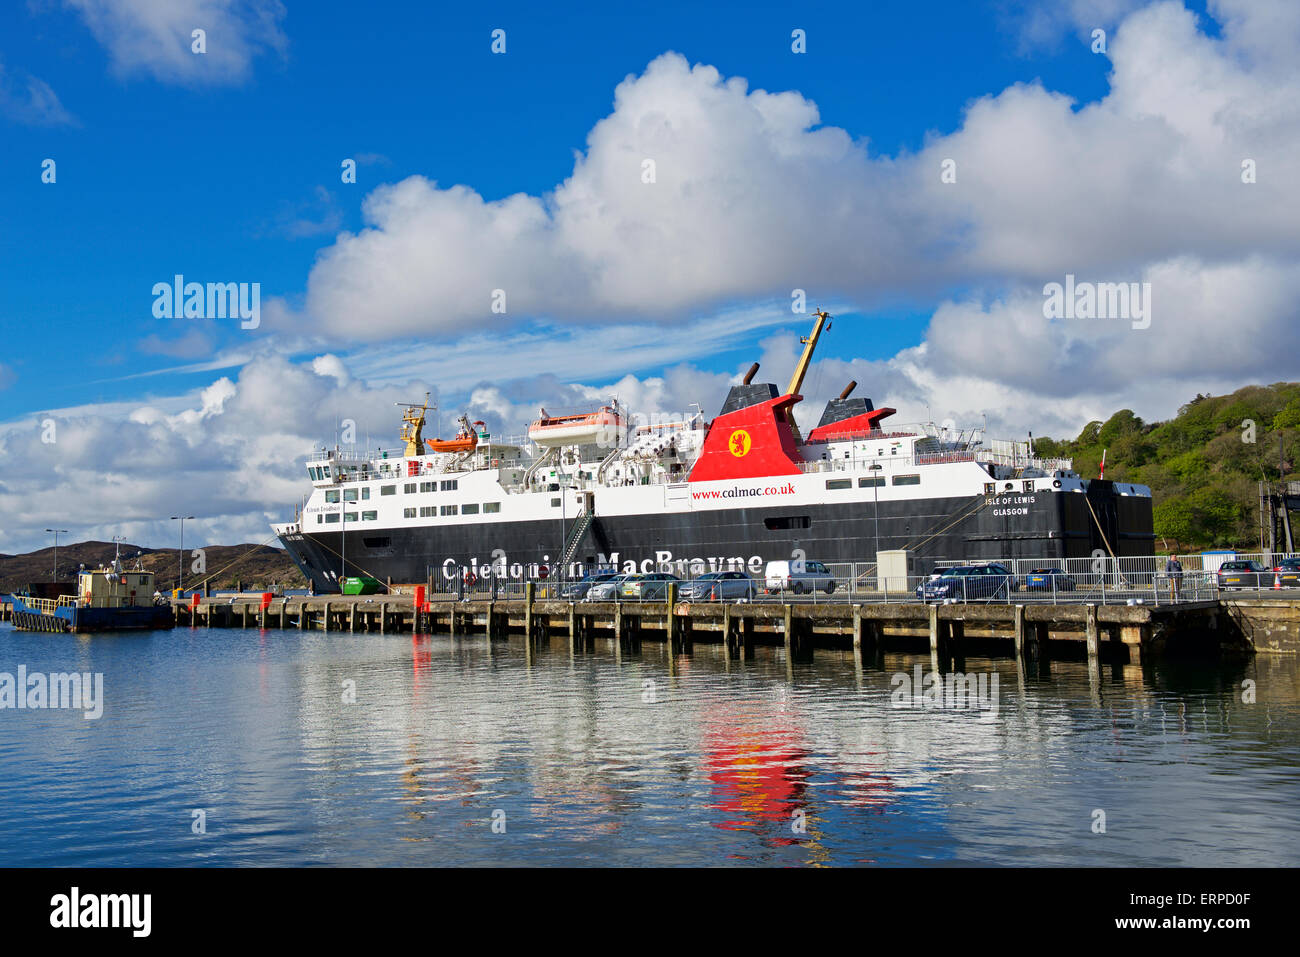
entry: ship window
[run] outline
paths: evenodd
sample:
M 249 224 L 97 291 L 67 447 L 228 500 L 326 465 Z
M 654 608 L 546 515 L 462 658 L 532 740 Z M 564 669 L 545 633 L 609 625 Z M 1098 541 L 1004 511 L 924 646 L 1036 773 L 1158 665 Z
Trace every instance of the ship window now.
M 396 491 L 396 485 L 387 485 L 385 486 L 381 486 L 380 491 L 381 496 L 388 496 L 395 495 Z
M 432 506 L 420 507 L 420 517 L 431 517 L 436 515 L 436 507 Z
M 883 477 L 863 477 L 858 480 L 859 487 L 885 487 L 885 481 Z
M 479 505 L 476 503 L 468 503 L 462 506 L 461 514 L 478 514 L 479 510 Z
M 376 536 L 372 537 L 363 537 L 363 544 L 368 548 L 383 548 L 391 546 L 391 539 L 386 536 Z
M 370 487 L 366 486 L 361 488 L 361 500 L 369 500 L 371 491 Z
M 363 511 L 361 514 L 362 521 L 373 521 L 377 520 L 377 511 Z
M 330 469 L 328 465 L 323 468 L 323 477 L 330 477 Z
M 775 516 L 764 519 L 764 525 L 769 530 L 808 529 L 811 523 L 809 516 Z
M 419 492 L 433 492 L 438 490 L 438 484 L 436 481 L 420 482 L 419 485 Z
M 344 501 L 351 502 L 356 502 L 358 499 L 358 489 L 345 489 L 343 495 Z
M 458 486 L 458 480 L 443 480 L 441 483 L 441 491 L 457 490 Z
M 316 519 L 317 517 L 317 523 L 319 524 L 323 522 L 323 515 L 321 514 L 317 514 Z
M 413 518 L 417 516 L 417 509 L 413 508 L 403 508 L 403 518 Z
M 454 505 L 445 505 L 441 506 L 441 514 L 445 516 L 450 515 L 457 515 L 458 506 L 453 504 Z
M 835 479 L 833 480 L 826 480 L 825 487 L 829 490 L 836 490 L 847 489 L 851 487 L 852 483 L 850 479 Z
M 996 490 L 995 483 L 984 483 L 984 486 L 983 486 L 985 494 L 994 494 Z
M 416 483 L 404 483 L 403 490 L 404 494 L 408 494 L 415 493 L 417 489 Z
M 325 523 L 338 523 L 340 519 L 339 513 L 331 513 L 326 515 L 325 516 Z
M 345 522 L 356 522 L 358 519 L 358 514 L 355 512 L 345 513 Z
M 1028 493 L 1032 493 L 1034 490 L 1034 484 L 1032 480 L 1022 481 L 1022 488 L 1024 492 Z
M 562 502 L 561 498 L 553 498 L 549 501 L 552 507 L 560 507 Z
M 892 480 L 893 484 L 897 486 L 904 485 L 919 485 L 921 481 L 919 474 L 912 474 L 910 475 L 900 475 L 894 476 Z
M 330 490 L 325 492 L 325 499 L 327 503 L 338 503 L 340 499 L 339 496 L 340 494 L 338 490 Z
M 484 513 L 500 513 L 500 502 L 490 502 L 488 503 L 484 503 L 483 509 Z

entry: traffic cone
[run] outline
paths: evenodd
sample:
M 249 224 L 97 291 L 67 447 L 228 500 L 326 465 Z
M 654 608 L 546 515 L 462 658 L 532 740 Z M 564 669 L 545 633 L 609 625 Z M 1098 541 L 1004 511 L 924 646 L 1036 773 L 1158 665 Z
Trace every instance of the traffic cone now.
M 1273 588 L 1275 590 L 1280 590 L 1282 586 L 1280 582 L 1280 573 L 1275 571 L 1275 578 Z

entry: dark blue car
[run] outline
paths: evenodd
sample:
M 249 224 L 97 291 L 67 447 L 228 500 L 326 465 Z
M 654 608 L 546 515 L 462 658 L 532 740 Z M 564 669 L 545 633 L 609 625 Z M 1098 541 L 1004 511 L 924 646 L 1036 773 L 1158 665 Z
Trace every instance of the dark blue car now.
M 991 601 L 1005 599 L 1019 587 L 1014 574 L 1005 566 L 998 562 L 976 565 L 956 566 L 939 570 L 940 574 L 921 583 L 916 590 L 917 600 L 925 602 L 952 600 L 959 601 Z
M 1026 590 L 1061 591 L 1071 591 L 1076 589 L 1076 582 L 1062 569 L 1058 567 L 1046 567 L 1031 570 L 1026 576 L 1024 586 Z

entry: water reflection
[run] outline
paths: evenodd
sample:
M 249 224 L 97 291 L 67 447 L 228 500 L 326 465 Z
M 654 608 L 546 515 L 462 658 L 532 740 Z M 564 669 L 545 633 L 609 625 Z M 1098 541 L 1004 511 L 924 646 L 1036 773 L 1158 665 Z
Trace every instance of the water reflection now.
M 107 708 L 97 723 L 70 712 L 0 711 L 0 864 L 775 864 L 779 865 L 973 863 L 1096 865 L 1292 863 L 1300 844 L 1297 663 L 1273 658 L 1226 665 L 1178 663 L 1107 668 L 1095 681 L 1082 663 L 1055 662 L 1048 676 L 1004 660 L 967 659 L 964 671 L 999 677 L 998 713 L 893 706 L 891 678 L 929 660 L 887 653 L 864 662 L 833 652 L 789 663 L 780 649 L 758 648 L 750 660 L 727 661 L 710 645 L 679 656 L 651 643 L 634 652 L 601 640 L 574 647 L 563 637 L 536 647 L 467 638 L 188 629 L 148 635 L 86 639 L 0 631 L 7 669 L 103 671 Z M 208 808 L 209 834 L 190 834 L 190 808 Z M 1093 833 L 1090 814 L 1107 812 L 1108 834 Z

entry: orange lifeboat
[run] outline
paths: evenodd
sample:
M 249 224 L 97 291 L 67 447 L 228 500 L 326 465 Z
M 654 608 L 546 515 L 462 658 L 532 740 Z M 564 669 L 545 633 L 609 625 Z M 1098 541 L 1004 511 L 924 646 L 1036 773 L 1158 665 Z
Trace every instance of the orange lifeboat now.
M 605 406 L 594 412 L 551 416 L 542 408 L 540 418 L 531 423 L 528 433 L 529 439 L 543 447 L 585 444 L 606 441 L 616 435 L 621 422 L 621 417 L 615 408 Z
M 476 448 L 478 441 L 478 435 L 470 426 L 466 417 L 462 416 L 460 420 L 460 426 L 456 438 L 447 440 L 437 439 L 426 439 L 425 442 L 433 452 L 451 453 L 472 451 Z

